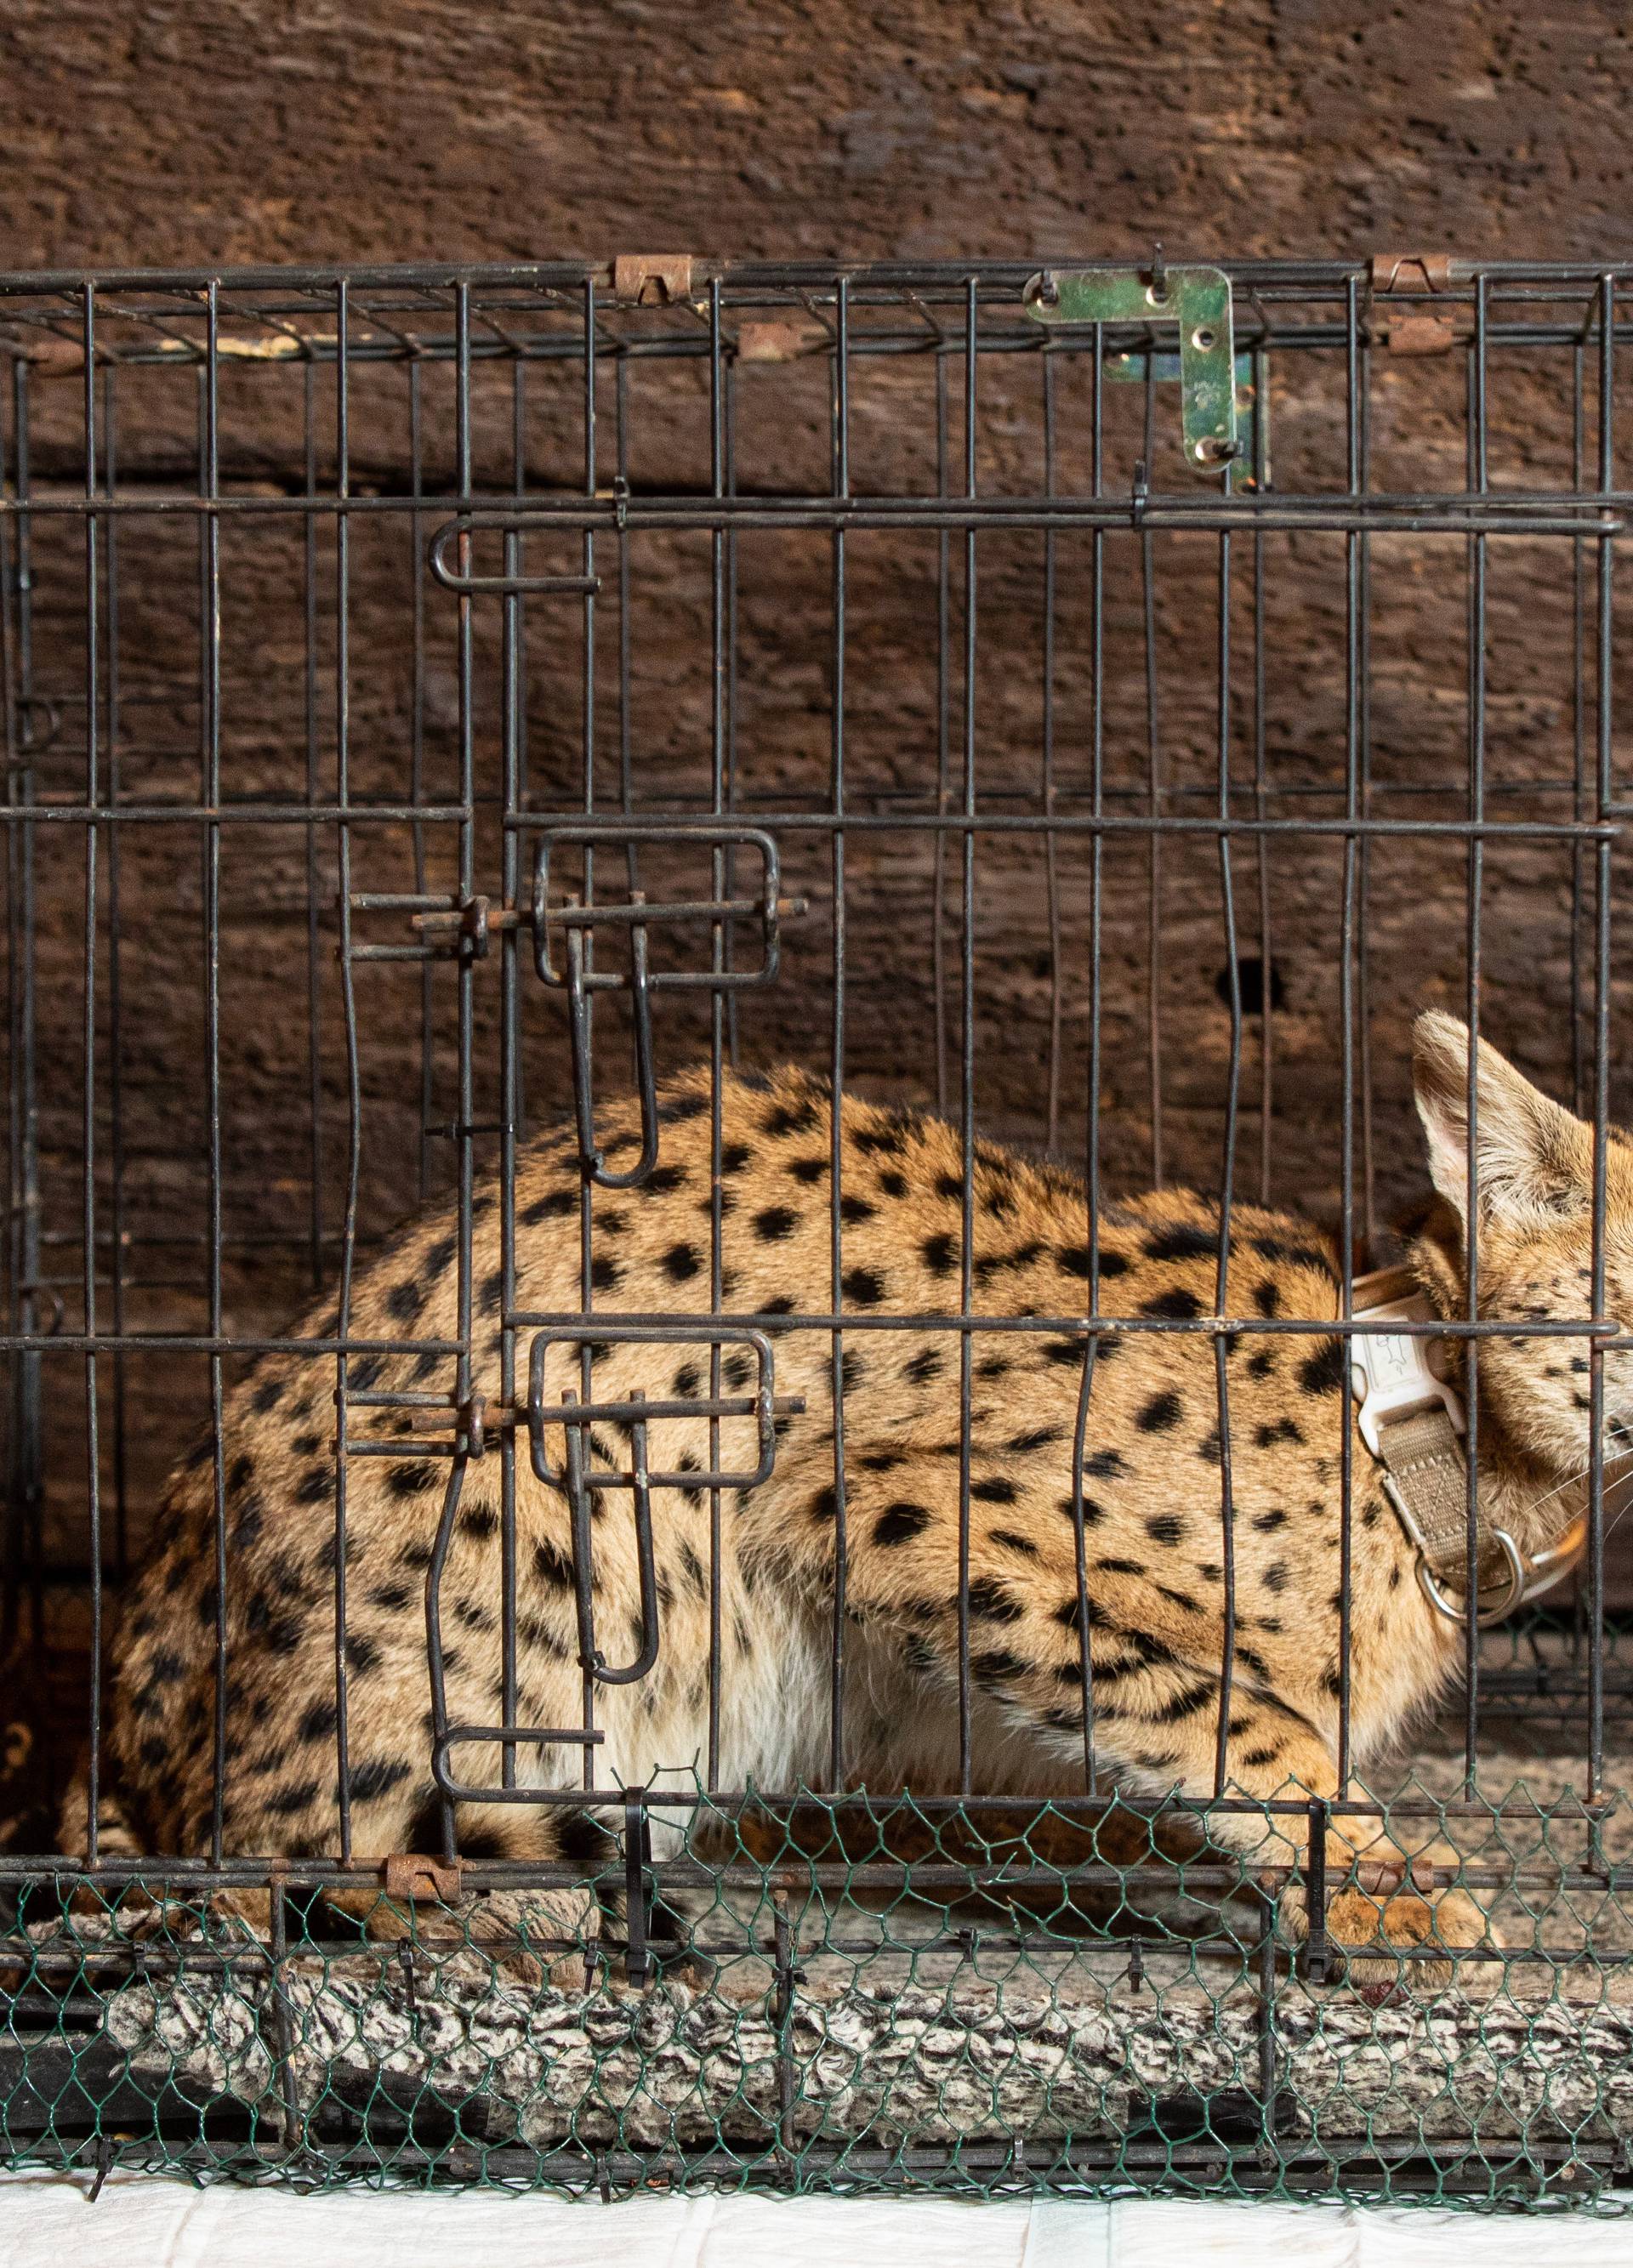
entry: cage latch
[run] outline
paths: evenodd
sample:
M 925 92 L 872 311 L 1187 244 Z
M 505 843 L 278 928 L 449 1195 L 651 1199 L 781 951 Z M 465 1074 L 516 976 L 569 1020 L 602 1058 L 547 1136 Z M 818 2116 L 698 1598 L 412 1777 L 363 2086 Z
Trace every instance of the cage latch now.
M 1472 312 L 1467 306 L 1420 304 L 1451 292 L 1452 261 L 1447 254 L 1393 253 L 1375 254 L 1371 261 L 1366 328 L 1368 337 L 1393 354 L 1422 356 L 1445 353 L 1472 333 Z
M 774 1396 L 772 1351 L 765 1334 L 750 1329 L 706 1324 L 624 1326 L 591 1322 L 540 1330 L 531 1344 L 528 1366 L 528 1418 L 532 1467 L 537 1477 L 565 1495 L 569 1508 L 580 1664 L 599 1684 L 628 1684 L 643 1677 L 656 1662 L 661 1638 L 652 1515 L 654 1489 L 751 1489 L 769 1478 L 774 1460 L 776 1417 L 803 1412 L 803 1398 Z M 553 1349 L 581 1366 L 614 1345 L 704 1348 L 721 1354 L 720 1374 L 728 1392 L 649 1399 L 642 1395 L 602 1400 L 590 1389 L 582 1398 L 569 1387 L 557 1402 L 546 1401 L 547 1373 Z M 639 1636 L 633 1660 L 618 1668 L 607 1664 L 595 1642 L 593 1565 L 593 1496 L 607 1490 L 627 1490 L 632 1497 L 638 1575 Z M 753 1465 L 652 1469 L 648 1429 L 654 1422 L 700 1419 L 751 1421 L 756 1454 Z M 629 1467 L 595 1467 L 590 1461 L 594 1426 L 618 1432 L 630 1444 Z M 546 1428 L 563 1427 L 565 1440 L 559 1466 L 549 1455 Z
M 1183 443 L 1186 463 L 1196 471 L 1208 473 L 1228 468 L 1238 455 L 1232 294 L 1230 278 L 1218 268 L 1165 264 L 1158 245 L 1148 268 L 1040 271 L 1028 281 L 1022 299 L 1028 315 L 1042 324 L 1178 326 Z
M 567 992 L 577 1128 L 581 1162 L 587 1177 L 605 1188 L 628 1188 L 646 1182 L 658 1160 L 659 1122 L 654 1058 L 652 998 L 660 990 L 706 990 L 725 995 L 771 982 L 778 972 L 780 917 L 787 909 L 779 898 L 779 858 L 773 838 L 761 830 L 736 825 L 661 831 L 633 826 L 586 822 L 551 828 L 542 836 L 536 854 L 531 912 L 536 969 L 543 983 Z M 629 997 L 640 1128 L 634 1164 L 613 1171 L 595 1139 L 591 1067 L 594 998 L 610 990 Z M 711 852 L 712 884 L 700 895 L 652 897 L 637 882 L 640 854 L 661 847 Z M 655 966 L 651 948 L 654 932 L 684 932 L 701 929 L 709 934 L 711 948 L 708 966 Z M 625 869 L 626 886 L 623 895 L 599 900 L 594 893 L 596 850 L 617 851 Z M 627 939 L 627 967 L 619 969 L 595 966 L 596 931 Z M 752 894 L 735 894 L 733 867 L 739 851 L 758 858 L 760 887 Z M 747 966 L 734 966 L 735 933 L 746 922 L 758 929 L 758 956 Z M 564 851 L 579 855 L 578 888 L 557 892 L 551 887 Z

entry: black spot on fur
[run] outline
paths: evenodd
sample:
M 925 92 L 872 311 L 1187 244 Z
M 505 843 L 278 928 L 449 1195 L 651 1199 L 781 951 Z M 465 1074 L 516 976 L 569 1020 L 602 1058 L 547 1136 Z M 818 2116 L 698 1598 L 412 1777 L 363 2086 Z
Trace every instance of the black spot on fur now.
M 1341 1390 L 1348 1366 L 1343 1340 L 1335 1337 L 1319 1342 L 1315 1351 L 1300 1363 L 1298 1373 L 1299 1382 L 1304 1391 L 1311 1394 L 1334 1394 Z
M 573 1569 L 570 1557 L 546 1539 L 535 1543 L 533 1556 L 534 1572 L 541 1580 L 555 1587 L 572 1588 L 573 1584 Z
M 397 1612 L 404 1610 L 414 1602 L 415 1594 L 405 1586 L 398 1584 L 375 1586 L 368 1594 L 369 1603 L 386 1612 Z
M 1060 1248 L 1055 1256 L 1059 1265 L 1068 1274 L 1081 1281 L 1088 1282 L 1090 1275 L 1090 1257 L 1088 1245 Z M 1113 1279 L 1127 1272 L 1128 1262 L 1124 1254 L 1103 1245 L 1098 1252 L 1098 1270 L 1101 1281 Z
M 971 1612 L 991 1621 L 1011 1624 L 1023 1618 L 1024 1608 L 1003 1585 L 990 1578 L 981 1578 L 971 1582 L 968 1594 Z
M 1151 1713 L 1151 1721 L 1164 1724 L 1177 1723 L 1216 1703 L 1218 1689 L 1212 1682 L 1202 1681 L 1183 1689 Z
M 431 1462 L 422 1461 L 412 1463 L 391 1465 L 387 1476 L 386 1486 L 390 1496 L 399 1501 L 406 1501 L 426 1493 L 437 1485 L 439 1476 L 438 1468 Z
M 1268 1350 L 1261 1349 L 1251 1356 L 1246 1366 L 1248 1375 L 1256 1380 L 1262 1380 L 1274 1374 L 1275 1366 L 1274 1354 Z
M 380 1649 L 374 1641 L 364 1633 L 354 1631 L 348 1633 L 345 1642 L 345 1657 L 348 1667 L 355 1675 L 365 1675 L 377 1666 L 380 1657 Z
M 748 1386 L 755 1374 L 756 1366 L 751 1357 L 743 1350 L 736 1349 L 725 1356 L 721 1367 L 721 1376 L 726 1386 L 735 1393 L 739 1393 Z
M 951 1233 L 939 1232 L 924 1240 L 920 1246 L 920 1254 L 925 1264 L 934 1277 L 942 1279 L 953 1273 L 958 1265 L 958 1241 Z
M 1135 1421 L 1140 1430 L 1149 1432 L 1161 1432 L 1171 1430 L 1183 1416 L 1183 1406 L 1178 1394 L 1165 1390 L 1150 1398 L 1140 1410 Z
M 1011 1452 L 1023 1454 L 1028 1454 L 1057 1442 L 1064 1438 L 1063 1429 L 1053 1426 L 1044 1426 L 1025 1432 L 1011 1439 L 1007 1446 Z
M 1090 1452 L 1083 1460 L 1083 1469 L 1085 1475 L 1101 1478 L 1116 1477 L 1125 1474 L 1127 1469 L 1126 1462 L 1119 1451 L 1109 1447 Z
M 819 1525 L 833 1521 L 837 1517 L 837 1499 L 834 1486 L 829 1485 L 820 1489 L 810 1500 L 808 1509 L 809 1517 Z
M 909 1359 L 904 1367 L 904 1377 L 915 1385 L 928 1384 L 939 1376 L 942 1371 L 944 1358 L 942 1351 L 934 1347 L 927 1347 Z
M 253 1410 L 259 1415 L 268 1415 L 277 1406 L 282 1395 L 284 1381 L 276 1376 L 270 1376 L 263 1379 L 256 1385 L 251 1399 Z
M 976 1681 L 983 1685 L 994 1685 L 1012 1681 L 1025 1675 L 1031 1666 L 1009 1652 L 992 1648 L 972 1656 L 971 1668 Z
M 905 1153 L 906 1144 L 905 1131 L 902 1125 L 886 1125 L 861 1129 L 853 1135 L 853 1144 L 858 1152 L 865 1155 L 883 1155 L 899 1156 Z
M 787 1240 L 799 1225 L 799 1216 L 787 1206 L 772 1205 L 763 1209 L 753 1216 L 753 1224 L 757 1233 L 763 1241 L 778 1242 Z
M 1304 1438 L 1297 1425 L 1290 1419 L 1285 1418 L 1270 1424 L 1260 1425 L 1256 1431 L 1255 1440 L 1260 1448 L 1272 1447 L 1283 1441 L 1293 1444 L 1301 1444 Z
M 1264 1570 L 1260 1579 L 1264 1588 L 1275 1594 L 1279 1594 L 1285 1589 L 1288 1580 L 1288 1570 L 1284 1563 L 1277 1562 Z
M 1281 1310 L 1280 1287 L 1274 1280 L 1267 1278 L 1262 1280 L 1254 1286 L 1252 1296 L 1255 1306 L 1260 1314 L 1267 1320 L 1277 1318 Z
M 820 1125 L 820 1114 L 814 1101 L 809 1097 L 802 1097 L 794 1102 L 774 1104 L 761 1121 L 763 1133 L 772 1139 L 783 1139 L 794 1134 L 813 1131 Z
M 366 1801 L 383 1795 L 408 1777 L 410 1769 L 407 1762 L 373 1759 L 350 1769 L 348 1776 L 349 1794 L 353 1801 Z
M 786 1169 L 794 1180 L 805 1186 L 815 1186 L 826 1176 L 830 1169 L 830 1160 L 824 1156 L 797 1158 L 787 1161 Z
M 1104 1508 L 1091 1498 L 1085 1496 L 1082 1501 L 1083 1518 L 1085 1529 L 1098 1524 L 1105 1517 Z M 1075 1527 L 1075 1515 L 1073 1498 L 1069 1494 L 1060 1500 L 1060 1509 L 1063 1517 Z
M 922 1506 L 908 1502 L 897 1502 L 890 1506 L 875 1524 L 874 1539 L 879 1545 L 894 1546 L 909 1542 L 923 1532 L 929 1524 L 929 1514 Z
M 867 1378 L 867 1366 L 859 1353 L 853 1349 L 847 1349 L 842 1351 L 840 1369 L 842 1395 L 852 1392 Z
M 1018 1492 L 1014 1484 L 1007 1478 L 1000 1476 L 992 1476 L 972 1482 L 971 1491 L 972 1497 L 984 1502 L 1009 1506 L 1016 1502 Z
M 691 1280 L 699 1273 L 702 1263 L 700 1256 L 695 1248 L 683 1242 L 676 1242 L 664 1254 L 661 1263 L 663 1270 L 669 1281 L 677 1285 Z
M 1176 1515 L 1170 1513 L 1149 1516 L 1144 1522 L 1145 1532 L 1153 1543 L 1164 1545 L 1171 1545 L 1179 1543 L 1185 1532 L 1184 1522 Z
M 685 1185 L 690 1177 L 686 1167 L 671 1162 L 656 1165 L 644 1182 L 638 1185 L 639 1193 L 643 1196 L 668 1195 Z
M 317 1799 L 318 1786 L 315 1780 L 284 1787 L 270 1793 L 267 1799 L 266 1808 L 277 1816 L 289 1817 L 307 1810 Z
M 617 1289 L 622 1281 L 622 1269 L 618 1263 L 609 1256 L 602 1254 L 593 1257 L 590 1271 L 591 1286 L 596 1291 L 610 1292 Z
M 303 1476 L 295 1491 L 296 1502 L 304 1506 L 314 1506 L 329 1501 L 333 1495 L 334 1476 L 327 1468 L 314 1466 Z
M 1149 1317 L 1177 1321 L 1194 1319 L 1202 1313 L 1201 1303 L 1193 1292 L 1182 1287 L 1176 1287 L 1142 1302 L 1139 1312 Z
M 413 1280 L 406 1280 L 391 1287 L 387 1292 L 385 1303 L 388 1313 L 395 1321 L 406 1324 L 411 1323 L 419 1314 L 422 1303 L 420 1286 Z
M 521 1219 L 527 1226 L 538 1226 L 548 1219 L 563 1218 L 578 1211 L 580 1203 L 578 1193 L 571 1189 L 558 1189 L 550 1192 L 541 1198 L 534 1201 L 521 1211 Z
M 570 1812 L 558 1817 L 556 1837 L 560 1856 L 566 1861 L 587 1867 L 603 1866 L 616 1851 L 613 1836 L 591 1815 L 583 1812 Z
M 860 1225 L 876 1217 L 876 1208 L 871 1202 L 857 1195 L 847 1193 L 842 1196 L 840 1203 L 841 1219 L 850 1225 Z
M 1254 1517 L 1252 1526 L 1259 1533 L 1273 1533 L 1286 1524 L 1288 1515 L 1284 1510 L 1275 1509 Z
M 906 1196 L 908 1185 L 904 1176 L 894 1168 L 886 1168 L 879 1174 L 879 1186 L 883 1194 L 893 1199 L 899 1199 Z
M 489 1539 L 497 1533 L 499 1525 L 498 1514 L 490 1507 L 478 1502 L 467 1502 L 458 1514 L 457 1525 L 461 1532 L 478 1541 Z
M 504 1283 L 503 1268 L 494 1270 L 484 1280 L 478 1292 L 478 1303 L 482 1313 L 491 1314 L 499 1313 L 501 1307 Z M 597 1225 L 604 1226 L 604 1222 Z
M 1099 1558 L 1095 1564 L 1100 1571 L 1110 1573 L 1139 1577 L 1144 1576 L 1148 1572 L 1142 1565 L 1121 1557 L 1111 1557 Z
M 994 1528 L 989 1532 L 989 1539 L 993 1543 L 1002 1546 L 1022 1556 L 1036 1558 L 1038 1555 L 1037 1545 L 1031 1538 L 1013 1530 Z
M 1263 1258 L 1274 1263 L 1298 1265 L 1314 1269 L 1331 1278 L 1332 1269 L 1326 1254 L 1319 1247 L 1310 1244 L 1300 1244 L 1268 1235 L 1252 1237 L 1252 1248 Z
M 1197 1257 L 1217 1258 L 1217 1231 L 1181 1222 L 1154 1231 L 1145 1241 L 1143 1249 L 1148 1259 L 1159 1262 L 1171 1262 Z
M 841 1278 L 841 1289 L 846 1300 L 857 1307 L 870 1307 L 878 1305 L 884 1296 L 886 1287 L 876 1272 L 863 1267 L 847 1270 Z

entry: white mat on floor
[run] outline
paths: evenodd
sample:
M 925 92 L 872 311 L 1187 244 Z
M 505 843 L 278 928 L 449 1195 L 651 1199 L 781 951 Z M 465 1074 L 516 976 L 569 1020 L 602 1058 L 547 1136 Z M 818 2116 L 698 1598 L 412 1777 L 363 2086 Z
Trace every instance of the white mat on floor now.
M 219 2185 L 198 2191 L 166 2178 L 115 2173 L 92 2207 L 87 2177 L 24 2173 L 0 2176 L 0 2268 L 69 2268 L 112 2263 L 129 2268 L 391 2268 L 434 2257 L 449 2268 L 1449 2268 L 1477 2254 L 1482 2268 L 1535 2268 L 1540 2256 L 1577 2268 L 1633 2268 L 1633 2220 L 1494 2218 L 1427 2209 L 1348 2209 L 1248 2203 L 1023 2201 L 648 2197 L 604 2205 L 537 2196 L 340 2192 L 312 2197 Z

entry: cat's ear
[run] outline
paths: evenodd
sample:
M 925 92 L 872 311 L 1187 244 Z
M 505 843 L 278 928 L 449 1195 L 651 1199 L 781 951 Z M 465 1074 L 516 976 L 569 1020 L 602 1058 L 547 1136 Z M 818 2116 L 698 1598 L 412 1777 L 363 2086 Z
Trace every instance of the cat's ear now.
M 1483 1039 L 1478 1044 L 1476 1076 L 1476 1199 L 1480 1221 L 1513 1227 L 1541 1226 L 1591 1205 L 1594 1145 L 1591 1129 L 1536 1089 Z M 1469 1032 L 1462 1022 L 1437 1010 L 1421 1013 L 1415 1026 L 1415 1088 L 1417 1108 L 1425 1130 L 1430 1171 L 1436 1188 L 1467 1224 Z

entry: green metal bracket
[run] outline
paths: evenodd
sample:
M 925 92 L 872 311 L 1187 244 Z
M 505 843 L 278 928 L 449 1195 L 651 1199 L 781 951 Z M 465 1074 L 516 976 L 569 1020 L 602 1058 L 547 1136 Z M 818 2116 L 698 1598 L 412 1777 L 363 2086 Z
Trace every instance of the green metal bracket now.
M 1256 355 L 1245 348 L 1235 355 L 1235 401 L 1238 451 L 1230 468 L 1232 490 L 1250 490 L 1268 486 L 1270 478 L 1270 447 L 1267 372 L 1255 368 Z M 1169 350 L 1139 348 L 1106 352 L 1101 364 L 1105 379 L 1110 382 L 1145 385 L 1149 374 L 1155 384 L 1179 384 L 1182 373 L 1178 347 Z
M 1182 429 L 1186 462 L 1200 473 L 1228 468 L 1239 453 L 1236 423 L 1236 370 L 1230 281 L 1221 269 L 1206 267 L 1165 267 L 1159 256 L 1148 269 L 1043 270 L 1026 285 L 1023 302 L 1032 319 L 1043 323 L 1178 324 Z

